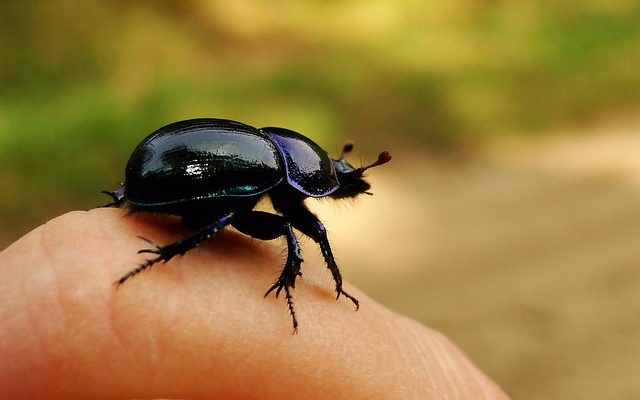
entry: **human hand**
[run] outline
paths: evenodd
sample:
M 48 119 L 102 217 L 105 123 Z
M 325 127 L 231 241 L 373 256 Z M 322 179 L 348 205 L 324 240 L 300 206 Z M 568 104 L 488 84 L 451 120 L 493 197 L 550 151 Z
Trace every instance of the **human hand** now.
M 361 300 L 358 313 L 349 301 L 335 301 L 332 283 L 323 266 L 303 263 L 304 278 L 297 281 L 294 298 L 300 326 L 298 335 L 291 335 L 291 323 L 284 300 L 261 296 L 278 275 L 283 263 L 277 247 L 231 232 L 223 232 L 200 247 L 142 273 L 116 289 L 113 282 L 143 259 L 135 252 L 145 245 L 135 235 L 143 235 L 163 244 L 185 234 L 174 220 L 161 221 L 142 215 L 125 216 L 121 209 L 101 209 L 65 214 L 32 231 L 0 253 L 0 398 L 23 399 L 52 398 L 78 399 L 127 398 L 251 399 L 292 398 L 317 399 L 507 399 L 506 395 L 441 334 L 386 309 L 353 288 L 347 290 Z

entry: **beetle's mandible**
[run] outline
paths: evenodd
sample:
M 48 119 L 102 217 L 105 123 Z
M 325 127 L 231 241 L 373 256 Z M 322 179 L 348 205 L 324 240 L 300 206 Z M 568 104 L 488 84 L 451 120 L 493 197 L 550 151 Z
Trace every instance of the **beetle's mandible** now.
M 358 310 L 359 304 L 355 298 L 343 290 L 341 274 L 334 258 L 323 223 L 303 204 L 307 197 L 351 198 L 367 192 L 370 187 L 362 175 L 369 168 L 386 163 L 392 159 L 388 152 L 382 152 L 376 161 L 367 166 L 355 168 L 343 158 L 354 148 L 351 144 L 345 145 L 339 159 L 332 159 L 318 144 L 298 133 L 284 128 L 268 127 L 258 129 L 242 123 L 224 119 L 201 118 L 176 122 L 163 127 L 150 134 L 134 150 L 126 166 L 124 183 L 114 190 L 104 192 L 114 199 L 104 207 L 127 206 L 132 212 L 148 212 L 168 214 L 180 217 L 183 225 L 193 231 L 192 235 L 161 247 L 144 238 L 153 247 L 138 251 L 155 255 L 119 278 L 115 283 L 119 286 L 135 275 L 159 262 L 167 262 L 175 256 L 184 254 L 202 243 L 228 225 L 253 238 L 269 240 L 284 236 L 287 242 L 287 260 L 279 278 L 265 293 L 265 297 L 274 290 L 276 297 L 284 290 L 295 333 L 298 326 L 291 293 L 303 261 L 294 228 L 313 239 L 318 245 L 335 282 L 337 298 L 342 295 L 351 300 Z M 263 196 L 268 196 L 278 214 L 253 210 Z

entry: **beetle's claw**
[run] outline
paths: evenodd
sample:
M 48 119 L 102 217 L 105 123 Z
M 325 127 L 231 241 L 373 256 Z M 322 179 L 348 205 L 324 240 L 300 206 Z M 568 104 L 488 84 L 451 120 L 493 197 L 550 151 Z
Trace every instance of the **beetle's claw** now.
M 265 298 L 274 290 L 281 287 L 280 285 L 280 281 L 279 280 L 271 286 L 266 292 L 264 295 Z M 276 293 L 276 297 L 277 299 L 280 290 L 279 288 L 278 291 Z
M 146 238 L 138 235 L 137 237 L 146 242 L 154 248 L 152 248 L 142 249 L 137 251 L 138 254 L 148 253 L 153 254 L 162 255 L 163 247 L 158 245 L 149 239 Z
M 137 254 L 141 254 L 146 253 L 156 254 L 160 255 L 161 253 L 161 248 L 157 247 L 154 249 L 142 249 L 137 251 Z
M 111 197 L 113 201 L 108 203 L 103 204 L 101 207 L 105 208 L 108 207 L 119 207 L 125 201 L 124 192 L 124 186 L 122 183 L 118 188 L 112 191 L 102 190 L 101 193 L 105 194 Z
M 358 311 L 359 309 L 359 302 L 357 299 L 346 292 L 341 288 L 338 288 L 336 289 L 337 293 L 336 300 L 338 300 L 341 295 L 343 295 L 350 300 L 355 306 L 355 310 Z
M 138 238 L 146 242 L 152 246 L 157 248 L 159 246 L 156 243 L 145 237 L 138 235 L 137 236 Z
M 274 290 L 276 290 L 275 294 L 276 298 L 279 298 L 279 295 L 283 288 L 292 287 L 294 286 L 286 284 L 280 277 L 266 292 L 264 296 L 265 297 L 266 297 Z

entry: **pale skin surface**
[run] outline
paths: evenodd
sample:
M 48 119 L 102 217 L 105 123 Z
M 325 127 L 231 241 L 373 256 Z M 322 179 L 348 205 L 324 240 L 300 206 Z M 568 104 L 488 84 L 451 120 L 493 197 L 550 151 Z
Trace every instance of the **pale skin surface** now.
M 336 302 L 331 277 L 324 266 L 306 262 L 293 294 L 300 325 L 298 335 L 292 335 L 291 321 L 283 298 L 261 297 L 279 273 L 284 261 L 279 246 L 251 239 L 233 232 L 225 232 L 184 256 L 153 267 L 116 289 L 112 282 L 144 258 L 135 252 L 147 244 L 135 236 L 140 234 L 164 245 L 186 234 L 175 221 L 140 215 L 128 217 L 122 209 L 100 209 L 66 214 L 30 232 L 0 254 L 0 398 L 22 399 L 55 398 L 125 399 L 130 398 L 249 399 L 293 398 L 318 399 L 507 399 L 506 395 L 468 360 L 459 349 L 439 333 L 384 308 L 347 283 L 344 288 L 360 300 L 360 310 L 355 312 L 352 304 L 343 298 Z

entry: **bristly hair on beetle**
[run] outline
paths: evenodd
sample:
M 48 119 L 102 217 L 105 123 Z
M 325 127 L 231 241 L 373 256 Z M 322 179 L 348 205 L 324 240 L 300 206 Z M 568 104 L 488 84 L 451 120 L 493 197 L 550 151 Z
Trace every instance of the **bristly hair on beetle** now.
M 158 263 L 167 262 L 174 257 L 184 255 L 229 225 L 249 236 L 263 241 L 284 237 L 287 243 L 285 264 L 279 277 L 266 291 L 265 297 L 274 290 L 276 298 L 283 291 L 292 322 L 293 333 L 297 333 L 298 325 L 292 294 L 296 280 L 301 274 L 302 257 L 299 242 L 294 229 L 315 241 L 318 245 L 335 283 L 336 300 L 342 295 L 351 301 L 357 310 L 360 306 L 358 300 L 343 289 L 341 274 L 330 246 L 324 224 L 303 204 L 307 197 L 340 199 L 354 198 L 361 194 L 369 194 L 370 184 L 364 180 L 364 171 L 389 162 L 392 157 L 384 150 L 372 164 L 355 168 L 344 157 L 353 150 L 353 143 L 345 144 L 338 159 L 332 159 L 324 149 L 307 137 L 289 129 L 274 127 L 257 128 L 238 122 L 225 119 L 199 118 L 172 123 L 153 132 L 138 144 L 126 165 L 124 182 L 116 189 L 104 192 L 113 199 L 103 207 L 127 207 L 129 211 L 176 216 L 180 218 L 183 226 L 194 232 L 183 239 L 164 245 L 157 245 L 148 239 L 141 237 L 151 247 L 141 249 L 138 254 L 152 254 L 135 268 L 123 274 L 115 283 L 118 287 L 134 276 Z M 270 200 L 276 213 L 257 210 L 256 206 L 264 197 Z
M 338 199 L 354 197 L 360 194 L 364 194 L 373 195 L 368 191 L 370 188 L 370 184 L 364 180 L 364 172 L 369 169 L 386 163 L 391 160 L 391 156 L 386 150 L 379 154 L 377 160 L 367 166 L 355 167 L 345 160 L 345 156 L 353 150 L 354 146 L 352 142 L 347 142 L 344 146 L 338 159 L 332 159 L 333 164 L 340 184 L 339 188 L 334 192 L 329 195 L 331 198 Z

